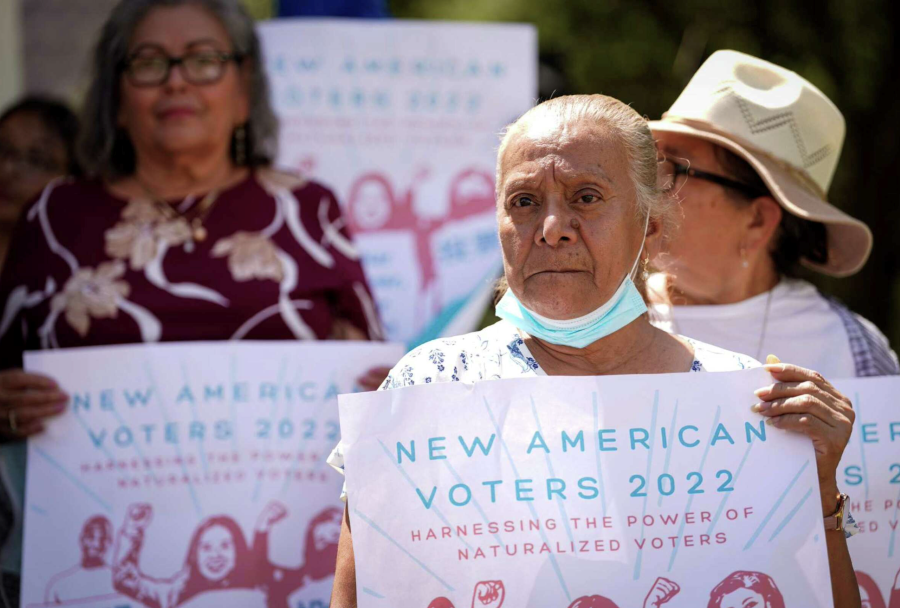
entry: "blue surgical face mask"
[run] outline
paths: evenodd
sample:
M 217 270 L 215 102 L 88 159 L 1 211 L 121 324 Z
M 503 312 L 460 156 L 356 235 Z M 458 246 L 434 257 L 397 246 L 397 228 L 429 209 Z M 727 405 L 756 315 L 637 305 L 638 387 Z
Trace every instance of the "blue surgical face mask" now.
M 584 316 L 575 319 L 563 320 L 550 319 L 527 309 L 516 297 L 510 288 L 495 307 L 497 316 L 511 323 L 531 336 L 550 343 L 578 348 L 583 348 L 615 332 L 629 324 L 648 310 L 643 298 L 633 282 L 633 275 L 637 267 L 643 249 L 649 217 L 648 213 L 644 231 L 644 238 L 633 266 L 611 298 L 600 307 Z

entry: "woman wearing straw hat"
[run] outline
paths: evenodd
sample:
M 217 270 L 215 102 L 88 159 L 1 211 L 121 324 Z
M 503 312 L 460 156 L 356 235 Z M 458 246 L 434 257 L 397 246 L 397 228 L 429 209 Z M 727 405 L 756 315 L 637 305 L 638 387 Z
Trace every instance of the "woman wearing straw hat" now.
M 849 276 L 863 267 L 873 243 L 869 227 L 827 203 L 827 194 L 844 140 L 845 124 L 841 113 L 821 91 L 795 73 L 765 61 L 734 51 L 717 51 L 704 63 L 667 113 L 650 125 L 658 144 L 668 189 L 682 202 L 683 220 L 679 230 L 672 234 L 666 252 L 656 256 L 655 265 L 665 272 L 650 277 L 649 290 L 657 326 L 760 359 L 768 352 L 832 378 L 900 374 L 897 357 L 882 334 L 871 323 L 818 292 L 814 286 L 795 277 L 798 264 L 835 277 Z

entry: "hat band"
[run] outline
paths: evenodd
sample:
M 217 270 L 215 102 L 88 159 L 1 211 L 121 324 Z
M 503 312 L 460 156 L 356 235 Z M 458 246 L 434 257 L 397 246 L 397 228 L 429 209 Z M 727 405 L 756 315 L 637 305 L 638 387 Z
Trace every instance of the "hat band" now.
M 709 122 L 701 119 L 692 119 L 669 115 L 669 113 L 663 113 L 662 121 L 682 124 L 718 135 L 730 140 L 743 147 L 755 155 L 763 156 L 768 161 L 776 165 L 791 176 L 803 187 L 823 201 L 827 201 L 827 192 L 809 175 L 807 171 L 771 154 L 771 153 L 761 149 L 744 139 L 721 129 Z

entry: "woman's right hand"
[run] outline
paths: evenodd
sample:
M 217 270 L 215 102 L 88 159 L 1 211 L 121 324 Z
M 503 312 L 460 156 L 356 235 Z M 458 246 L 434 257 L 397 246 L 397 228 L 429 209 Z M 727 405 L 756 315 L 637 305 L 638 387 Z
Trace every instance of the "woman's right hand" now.
M 28 373 L 20 369 L 0 370 L 0 437 L 5 440 L 19 440 L 41 432 L 47 419 L 59 415 L 64 411 L 69 398 L 52 378 L 38 374 Z

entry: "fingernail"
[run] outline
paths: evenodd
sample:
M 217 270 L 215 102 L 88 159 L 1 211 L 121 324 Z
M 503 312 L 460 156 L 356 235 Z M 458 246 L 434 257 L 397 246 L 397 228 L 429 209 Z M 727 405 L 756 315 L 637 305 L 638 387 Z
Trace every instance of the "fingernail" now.
M 766 418 L 765 423 L 770 426 L 776 426 L 776 422 L 777 418 Z
M 766 395 L 767 395 L 772 392 L 773 386 L 768 386 L 770 387 L 765 387 L 758 389 L 755 390 L 754 393 L 757 397 L 762 398 Z
M 767 355 L 765 363 L 768 364 L 776 364 L 781 362 L 779 358 L 772 354 L 768 354 L 770 355 Z
M 785 364 L 767 364 L 763 366 L 765 370 L 770 372 L 770 373 L 774 372 L 775 373 L 780 373 L 785 371 Z
M 767 410 L 772 405 L 768 402 L 761 402 L 751 406 L 751 411 L 758 413 Z

